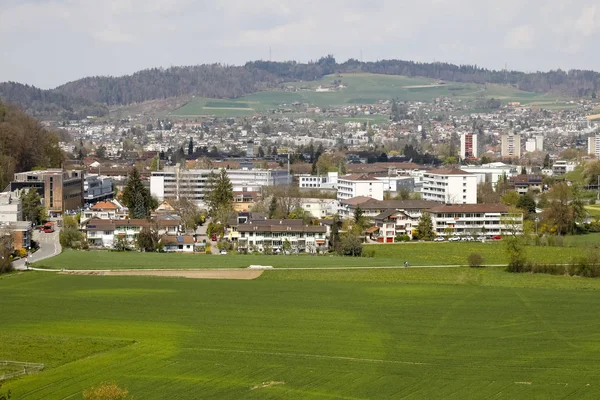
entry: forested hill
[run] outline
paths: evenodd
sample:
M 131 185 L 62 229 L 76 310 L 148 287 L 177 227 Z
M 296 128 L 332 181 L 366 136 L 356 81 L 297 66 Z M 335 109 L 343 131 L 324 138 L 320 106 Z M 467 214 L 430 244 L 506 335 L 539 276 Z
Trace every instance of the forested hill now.
M 53 117 L 57 117 L 63 119 L 80 119 L 90 115 L 101 116 L 108 114 L 108 106 L 83 98 L 79 98 L 53 90 L 43 90 L 33 86 L 10 82 L 0 83 L 0 99 L 19 106 L 30 115 L 38 118 Z
M 58 145 L 58 140 L 55 134 L 48 131 L 36 120 L 15 107 L 0 102 L 0 191 L 2 191 L 12 178 L 15 172 L 27 171 L 36 168 L 60 167 L 63 160 L 63 154 Z
M 396 75 L 417 76 L 456 82 L 508 84 L 525 91 L 557 94 L 575 97 L 594 97 L 600 86 L 600 73 L 580 70 L 527 73 L 515 71 L 504 71 L 490 70 L 473 65 L 456 65 L 445 63 L 422 63 L 399 60 L 385 60 L 374 62 L 362 62 L 352 59 L 339 64 L 331 55 L 309 63 L 256 61 L 249 62 L 242 66 L 228 66 L 216 64 L 181 67 L 147 69 L 123 77 L 89 77 L 68 83 L 51 90 L 41 90 L 34 87 L 12 83 L 0 84 L 0 98 L 19 105 L 32 115 L 37 116 L 53 115 L 65 118 L 70 115 L 104 115 L 107 111 L 106 106 L 131 104 L 150 100 L 189 95 L 217 98 L 235 98 L 262 90 L 274 88 L 287 81 L 302 80 L 306 81 L 319 79 L 328 74 L 362 72 Z

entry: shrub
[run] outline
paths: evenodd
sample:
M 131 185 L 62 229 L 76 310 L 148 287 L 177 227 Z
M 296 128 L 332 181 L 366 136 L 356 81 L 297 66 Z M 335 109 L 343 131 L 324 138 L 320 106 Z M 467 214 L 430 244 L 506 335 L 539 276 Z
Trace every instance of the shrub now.
M 83 398 L 86 400 L 123 400 L 127 399 L 128 390 L 120 388 L 119 386 L 114 383 L 103 383 L 98 386 L 87 389 L 83 392 Z
M 373 249 L 369 249 L 371 250 L 363 250 L 362 252 L 362 256 L 365 257 L 370 258 L 374 258 L 375 254 L 375 250 Z
M 481 267 L 483 263 L 483 258 L 480 254 L 476 253 L 471 253 L 467 258 L 468 263 L 470 267 Z
M 402 234 L 395 237 L 395 242 L 406 242 L 410 241 L 410 236 L 406 234 Z

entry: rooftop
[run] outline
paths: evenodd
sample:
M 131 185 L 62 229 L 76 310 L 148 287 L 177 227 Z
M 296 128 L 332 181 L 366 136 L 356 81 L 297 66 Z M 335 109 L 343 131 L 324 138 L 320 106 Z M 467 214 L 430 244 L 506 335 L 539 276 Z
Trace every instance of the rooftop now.
M 509 211 L 509 209 L 506 205 L 502 204 L 446 204 L 431 208 L 428 212 L 435 213 L 505 213 Z
M 472 173 L 461 170 L 457 168 L 441 168 L 439 169 L 433 169 L 427 172 L 428 174 L 445 175 L 473 175 Z

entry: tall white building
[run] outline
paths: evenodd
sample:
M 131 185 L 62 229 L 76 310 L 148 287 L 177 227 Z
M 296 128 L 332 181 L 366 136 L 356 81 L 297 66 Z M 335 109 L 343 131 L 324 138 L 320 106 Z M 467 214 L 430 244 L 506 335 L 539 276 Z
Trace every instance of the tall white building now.
M 501 154 L 503 158 L 521 158 L 521 143 L 520 136 L 516 134 L 506 134 L 501 136 L 502 143 L 501 150 Z
M 338 172 L 328 172 L 327 175 L 321 175 L 317 176 L 309 175 L 302 175 L 298 176 L 299 186 L 301 188 L 329 189 L 337 189 L 338 176 Z
M 468 172 L 462 171 L 458 169 L 437 169 L 427 172 L 424 176 L 423 188 L 422 192 L 423 200 L 435 201 L 448 204 L 477 204 L 477 176 Z
M 592 136 L 588 138 L 588 154 L 593 155 L 600 158 L 600 134 L 596 134 L 595 136 Z
M 177 167 L 173 167 L 160 171 L 153 172 L 150 178 L 150 189 L 151 195 L 155 197 L 160 201 L 171 198 L 177 199 L 182 198 L 187 198 L 201 205 L 204 199 L 210 174 L 213 173 L 219 174 L 220 170 L 200 169 L 195 169 L 185 170 Z M 227 175 L 230 180 L 235 191 L 254 191 L 258 188 L 265 186 L 284 185 L 291 183 L 291 177 L 286 170 L 256 169 L 243 169 L 233 170 L 227 170 Z
M 544 136 L 542 135 L 536 135 L 535 138 L 535 150 L 538 151 L 543 151 L 544 149 Z
M 0 193 L 0 223 L 5 222 L 15 222 L 23 220 L 22 209 L 22 202 L 20 198 L 15 193 L 7 192 L 5 193 Z
M 378 200 L 383 200 L 384 190 L 384 181 L 379 180 L 376 178 L 368 175 L 348 174 L 338 178 L 338 184 L 337 199 L 341 201 L 342 200 L 348 199 L 360 196 L 369 197 Z
M 478 135 L 473 133 L 465 133 L 460 136 L 460 142 L 461 146 L 460 153 L 460 159 L 475 159 L 479 157 L 478 142 Z

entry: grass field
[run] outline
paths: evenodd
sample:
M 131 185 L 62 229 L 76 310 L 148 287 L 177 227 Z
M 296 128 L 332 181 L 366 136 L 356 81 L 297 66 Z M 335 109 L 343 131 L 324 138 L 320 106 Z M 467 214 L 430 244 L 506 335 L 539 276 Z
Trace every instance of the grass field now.
M 203 98 L 195 98 L 170 113 L 174 116 L 189 117 L 206 115 L 225 116 L 243 116 L 276 108 L 283 104 L 290 106 L 293 102 L 307 103 L 313 106 L 323 107 L 356 104 L 374 104 L 380 101 L 395 98 L 405 101 L 429 101 L 438 97 L 450 97 L 469 101 L 482 97 L 499 99 L 504 103 L 516 101 L 538 107 L 559 108 L 573 107 L 560 99 L 519 90 L 511 87 L 491 84 L 487 85 L 450 82 L 440 86 L 437 80 L 416 77 L 412 78 L 403 76 L 356 73 L 357 74 L 330 75 L 316 81 L 286 83 L 285 86 L 293 86 L 297 88 L 297 92 L 269 91 L 256 93 L 233 100 L 219 100 Z M 338 91 L 326 92 L 316 92 L 317 87 L 330 84 L 334 79 L 341 79 L 346 87 Z
M 0 299 L 2 306 L 2 342 L 0 358 L 46 363 L 46 369 L 40 373 L 7 381 L 2 389 L 11 389 L 15 399 L 80 399 L 82 389 L 110 380 L 128 389 L 136 399 L 341 399 L 471 399 L 494 398 L 525 399 L 600 398 L 598 364 L 600 360 L 600 324 L 596 321 L 600 308 L 600 280 L 528 274 L 509 274 L 498 268 L 456 268 L 446 269 L 267 271 L 255 281 L 213 281 L 167 278 L 72 276 L 37 272 L 16 274 L 0 278 Z
M 471 243 L 409 243 L 403 244 L 369 245 L 364 246 L 366 251 L 374 251 L 374 258 L 358 257 L 292 255 L 288 256 L 242 255 L 229 254 L 224 256 L 214 255 L 161 254 L 151 253 L 86 252 L 66 251 L 58 256 L 34 264 L 35 267 L 57 269 L 136 269 L 159 268 L 173 269 L 190 268 L 245 268 L 251 265 L 270 265 L 274 267 L 302 268 L 400 266 L 406 261 L 413 265 L 466 265 L 468 256 L 472 253 L 481 253 L 485 264 L 505 264 L 507 260 L 504 247 L 501 242 Z M 527 255 L 531 260 L 544 263 L 567 263 L 581 254 L 583 248 L 571 247 L 527 247 Z M 583 235 L 580 243 L 574 240 L 572 244 L 592 244 L 599 241 L 600 235 Z

